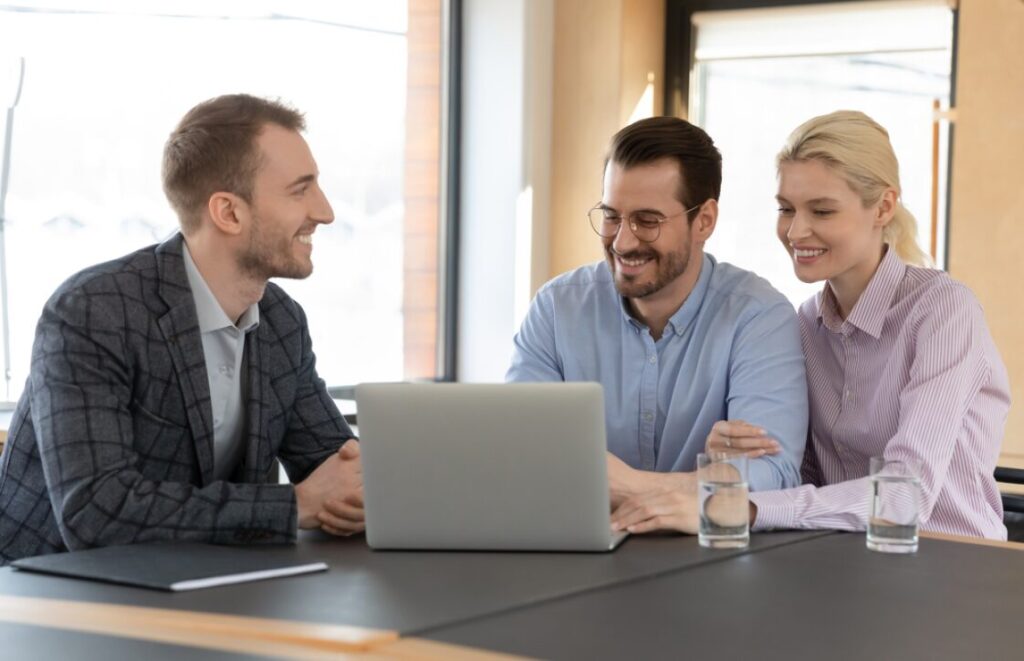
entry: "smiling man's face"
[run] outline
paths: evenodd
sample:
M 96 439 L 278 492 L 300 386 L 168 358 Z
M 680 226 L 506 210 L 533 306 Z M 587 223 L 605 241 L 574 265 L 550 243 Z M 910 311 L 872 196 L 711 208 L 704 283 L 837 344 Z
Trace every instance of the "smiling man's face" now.
M 313 234 L 318 225 L 334 222 L 333 210 L 318 182 L 318 168 L 307 143 L 300 133 L 269 123 L 261 132 L 257 140 L 260 157 L 260 166 L 255 177 L 251 207 L 252 219 L 247 245 L 238 258 L 240 269 L 245 273 L 264 279 L 279 277 L 302 279 L 309 276 L 313 269 L 311 257 Z

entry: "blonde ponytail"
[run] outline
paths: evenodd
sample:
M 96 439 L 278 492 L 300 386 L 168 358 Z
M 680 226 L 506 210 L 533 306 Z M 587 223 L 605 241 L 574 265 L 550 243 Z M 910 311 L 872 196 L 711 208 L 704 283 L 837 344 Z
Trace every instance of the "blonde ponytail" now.
M 895 214 L 883 231 L 883 239 L 906 264 L 929 267 L 934 266 L 931 258 L 919 245 L 916 240 L 917 228 L 916 218 L 903 206 L 902 202 L 898 202 Z

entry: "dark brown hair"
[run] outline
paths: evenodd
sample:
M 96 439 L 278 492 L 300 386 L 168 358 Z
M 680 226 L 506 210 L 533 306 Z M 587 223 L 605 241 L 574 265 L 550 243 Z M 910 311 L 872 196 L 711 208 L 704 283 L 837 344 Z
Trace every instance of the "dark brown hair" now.
M 302 114 L 280 102 L 243 94 L 220 96 L 203 102 L 188 111 L 165 143 L 162 166 L 162 177 L 164 192 L 178 216 L 183 232 L 192 234 L 199 226 L 202 210 L 214 192 L 231 192 L 251 203 L 255 175 L 259 169 L 261 156 L 256 144 L 256 138 L 267 124 L 274 124 L 293 131 L 305 130 L 305 121 Z
M 606 163 L 611 161 L 627 169 L 633 166 L 651 163 L 664 158 L 671 158 L 678 164 L 682 187 L 677 193 L 678 198 L 686 209 L 699 204 L 710 198 L 718 200 L 720 193 L 722 173 L 722 157 L 710 137 L 702 129 L 676 117 L 653 117 L 637 121 L 622 129 L 613 136 Z

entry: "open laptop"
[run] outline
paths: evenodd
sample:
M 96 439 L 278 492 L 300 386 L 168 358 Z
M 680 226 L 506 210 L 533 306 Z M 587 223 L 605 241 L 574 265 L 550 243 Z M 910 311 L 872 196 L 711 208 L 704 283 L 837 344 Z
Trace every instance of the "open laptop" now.
M 363 465 L 368 545 L 376 549 L 424 549 L 576 551 L 610 551 L 626 536 L 611 533 L 602 388 L 598 383 L 446 384 L 361 384 L 355 389 Z

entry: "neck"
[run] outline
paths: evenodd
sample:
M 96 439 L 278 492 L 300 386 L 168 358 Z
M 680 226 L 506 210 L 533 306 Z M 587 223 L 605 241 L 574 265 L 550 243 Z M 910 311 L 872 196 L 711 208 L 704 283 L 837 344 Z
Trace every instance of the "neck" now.
M 204 235 L 200 230 L 195 236 L 184 238 L 191 256 L 198 270 L 217 301 L 229 319 L 236 323 L 248 308 L 261 300 L 267 281 L 255 279 L 250 275 L 242 273 L 238 267 L 236 260 L 230 257 L 231 253 L 227 245 L 219 245 L 215 239 Z
M 860 297 L 866 289 L 885 255 L 886 247 L 883 243 L 873 259 L 869 259 L 837 277 L 828 280 L 836 300 L 840 317 L 845 320 L 849 316 Z
M 669 320 L 683 305 L 694 288 L 699 278 L 702 266 L 704 253 L 699 249 L 694 249 L 686 269 L 681 275 L 654 293 L 642 298 L 630 298 L 628 301 L 632 315 L 649 328 L 655 342 L 660 339 Z

